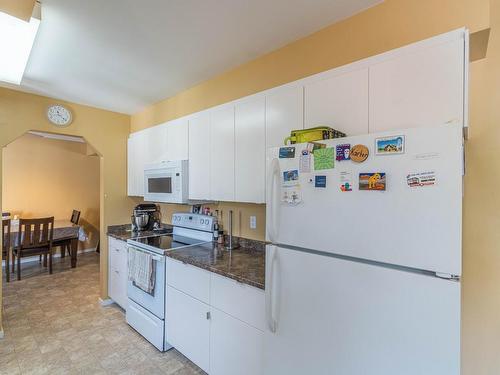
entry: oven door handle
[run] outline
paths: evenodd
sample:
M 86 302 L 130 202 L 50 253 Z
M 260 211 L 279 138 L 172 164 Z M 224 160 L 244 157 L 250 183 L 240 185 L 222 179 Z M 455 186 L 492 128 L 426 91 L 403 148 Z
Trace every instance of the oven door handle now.
M 165 262 L 165 258 L 164 256 L 156 255 L 148 251 L 132 246 L 128 246 L 128 249 L 131 250 L 143 252 L 147 253 L 152 254 L 152 260 L 156 261 L 160 263 L 164 263 Z

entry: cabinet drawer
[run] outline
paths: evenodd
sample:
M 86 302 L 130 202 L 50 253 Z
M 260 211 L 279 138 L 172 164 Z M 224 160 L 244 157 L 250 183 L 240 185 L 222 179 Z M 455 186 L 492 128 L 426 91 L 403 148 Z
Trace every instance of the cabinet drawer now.
M 210 293 L 210 300 L 212 306 L 246 323 L 263 331 L 265 328 L 265 295 L 263 290 L 244 284 L 240 283 L 228 278 L 215 274 L 211 274 Z
M 108 236 L 108 243 L 109 247 L 120 248 L 126 249 L 126 242 L 115 238 L 110 236 Z
M 167 259 L 167 284 L 201 301 L 205 303 L 209 303 L 210 289 L 210 274 L 208 271 L 171 259 Z
M 140 333 L 145 338 L 158 349 L 163 352 L 164 348 L 164 321 L 160 319 L 132 301 L 129 301 L 129 304 L 126 315 L 126 319 L 127 323 Z
M 121 271 L 125 273 L 127 269 L 127 249 L 109 246 L 109 264 L 110 270 L 117 270 Z

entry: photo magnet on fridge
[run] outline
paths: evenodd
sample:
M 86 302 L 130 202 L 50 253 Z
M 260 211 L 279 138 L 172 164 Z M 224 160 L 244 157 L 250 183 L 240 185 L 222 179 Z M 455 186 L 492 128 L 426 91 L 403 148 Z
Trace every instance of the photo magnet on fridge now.
M 280 147 L 279 152 L 279 158 L 294 158 L 295 156 L 295 147 Z
M 350 144 L 340 144 L 336 146 L 336 160 L 339 161 L 350 160 L 350 151 L 351 147 Z
M 318 176 L 315 176 L 315 187 L 318 188 L 326 188 L 326 176 L 322 175 Z
M 381 172 L 377 172 L 373 173 L 359 173 L 359 190 L 383 191 L 387 190 L 386 189 L 386 174 Z
M 298 185 L 299 181 L 299 174 L 298 170 L 289 170 L 283 172 L 283 185 L 285 186 L 289 186 Z
M 314 150 L 314 169 L 317 170 L 334 169 L 334 164 L 335 150 L 332 146 L 331 148 L 325 148 Z
M 403 154 L 405 151 L 405 135 L 396 135 L 398 136 L 384 137 L 375 139 L 375 151 L 376 155 L 380 155 Z

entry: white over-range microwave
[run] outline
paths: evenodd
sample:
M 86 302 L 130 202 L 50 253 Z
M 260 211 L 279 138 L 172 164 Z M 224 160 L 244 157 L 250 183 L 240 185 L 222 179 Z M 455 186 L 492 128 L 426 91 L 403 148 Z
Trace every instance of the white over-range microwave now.
M 167 161 L 145 165 L 144 170 L 144 200 L 152 202 L 173 203 L 187 203 L 188 199 L 188 160 L 180 160 L 176 161 Z

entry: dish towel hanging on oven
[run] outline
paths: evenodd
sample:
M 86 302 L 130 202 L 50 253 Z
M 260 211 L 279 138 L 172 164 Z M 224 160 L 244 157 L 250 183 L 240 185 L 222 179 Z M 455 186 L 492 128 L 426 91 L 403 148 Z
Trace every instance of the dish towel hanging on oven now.
M 155 277 L 153 263 L 153 255 L 142 251 L 130 248 L 128 250 L 128 278 L 133 284 L 147 293 L 152 294 L 155 286 Z

